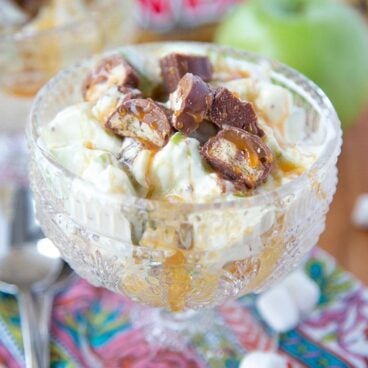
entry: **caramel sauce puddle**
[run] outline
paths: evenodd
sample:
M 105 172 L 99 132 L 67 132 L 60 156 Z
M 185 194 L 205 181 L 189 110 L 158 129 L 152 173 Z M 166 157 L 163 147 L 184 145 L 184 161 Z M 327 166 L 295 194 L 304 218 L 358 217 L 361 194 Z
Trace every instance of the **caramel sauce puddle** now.
M 181 250 L 177 250 L 174 254 L 166 259 L 164 263 L 165 272 L 167 279 L 167 293 L 168 303 L 171 311 L 175 312 L 182 311 L 185 306 L 186 297 L 188 293 L 192 287 L 191 282 L 191 278 L 186 267 L 186 260 L 185 256 Z

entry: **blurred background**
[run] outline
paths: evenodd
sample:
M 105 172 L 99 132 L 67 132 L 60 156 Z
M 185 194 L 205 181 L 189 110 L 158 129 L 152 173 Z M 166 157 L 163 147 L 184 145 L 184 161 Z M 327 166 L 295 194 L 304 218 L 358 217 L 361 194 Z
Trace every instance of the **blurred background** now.
M 368 1 L 317 0 L 262 0 L 250 1 L 226 0 L 72 0 L 0 0 L 0 110 L 1 114 L 0 133 L 0 193 L 4 200 L 17 182 L 27 183 L 26 154 L 23 138 L 23 131 L 33 96 L 45 82 L 61 68 L 81 58 L 118 45 L 166 40 L 187 40 L 224 43 L 236 47 L 255 51 L 293 66 L 316 82 L 328 95 L 339 113 L 344 129 L 344 146 L 339 162 L 340 175 L 338 190 L 329 213 L 326 230 L 320 241 L 320 246 L 327 250 L 337 258 L 340 264 L 368 285 L 368 233 L 366 228 L 368 220 L 367 197 L 352 221 L 352 213 L 359 196 L 368 192 L 368 170 L 366 160 L 368 153 L 368 54 L 367 37 Z

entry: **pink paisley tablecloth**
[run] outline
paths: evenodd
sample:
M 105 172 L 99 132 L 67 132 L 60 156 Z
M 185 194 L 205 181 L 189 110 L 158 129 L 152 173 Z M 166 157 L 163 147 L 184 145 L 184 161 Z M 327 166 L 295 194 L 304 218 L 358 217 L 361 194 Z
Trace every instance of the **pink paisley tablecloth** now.
M 130 318 L 130 313 L 133 303 L 126 298 L 100 288 L 96 288 L 78 278 L 74 283 L 56 297 L 52 319 L 51 342 L 52 367 L 74 367 L 167 368 L 206 368 L 237 368 L 241 359 L 247 351 L 267 338 L 260 330 L 254 335 L 254 319 L 249 317 L 250 311 L 244 307 L 247 303 L 245 298 L 229 302 L 218 309 L 217 315 L 224 325 L 215 337 L 208 333 L 198 334 L 182 353 L 166 350 L 152 351 L 144 338 L 143 332 L 133 327 Z M 349 367 L 364 368 L 368 367 L 368 291 L 362 284 L 336 265 L 331 257 L 317 249 L 305 265 L 306 272 L 319 284 L 322 292 L 318 307 L 298 328 L 281 335 L 279 349 L 281 353 L 287 356 L 291 367 Z M 0 293 L 0 366 L 11 368 L 22 367 L 24 361 L 17 304 L 13 296 Z M 208 358 L 208 351 L 214 352 L 212 358 Z

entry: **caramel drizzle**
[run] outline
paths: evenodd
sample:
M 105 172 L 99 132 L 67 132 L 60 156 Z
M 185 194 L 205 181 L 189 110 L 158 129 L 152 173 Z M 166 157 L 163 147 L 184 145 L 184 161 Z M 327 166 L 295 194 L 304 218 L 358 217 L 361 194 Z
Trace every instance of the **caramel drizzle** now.
M 182 311 L 185 307 L 186 298 L 192 287 L 191 277 L 190 276 L 186 266 L 186 260 L 185 256 L 181 250 L 177 250 L 174 254 L 166 259 L 164 263 L 164 267 L 167 280 L 167 293 L 168 303 L 171 311 L 175 312 Z
M 234 134 L 231 134 L 231 132 L 225 130 L 224 137 L 226 139 L 235 144 L 236 147 L 243 152 L 244 152 L 247 157 L 250 167 L 255 168 L 259 167 L 259 159 L 257 153 L 254 148 L 250 145 L 244 140 L 241 139 Z

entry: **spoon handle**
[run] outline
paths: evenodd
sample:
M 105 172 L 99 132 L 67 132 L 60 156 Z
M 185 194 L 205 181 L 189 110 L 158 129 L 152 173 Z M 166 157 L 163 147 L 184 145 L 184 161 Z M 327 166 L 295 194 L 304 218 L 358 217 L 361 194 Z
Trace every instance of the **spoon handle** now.
M 50 355 L 49 345 L 50 327 L 50 323 L 53 301 L 53 293 L 47 292 L 43 295 L 39 295 L 39 314 L 40 336 L 40 344 L 41 360 L 44 367 L 49 367 Z
M 24 290 L 19 290 L 18 297 L 21 321 L 21 327 L 23 339 L 24 350 L 25 356 L 26 368 L 38 368 L 42 367 L 38 354 L 38 342 L 39 344 L 38 326 L 34 323 L 36 323 L 36 316 L 34 308 L 34 303 L 33 298 L 29 290 L 22 289 Z

